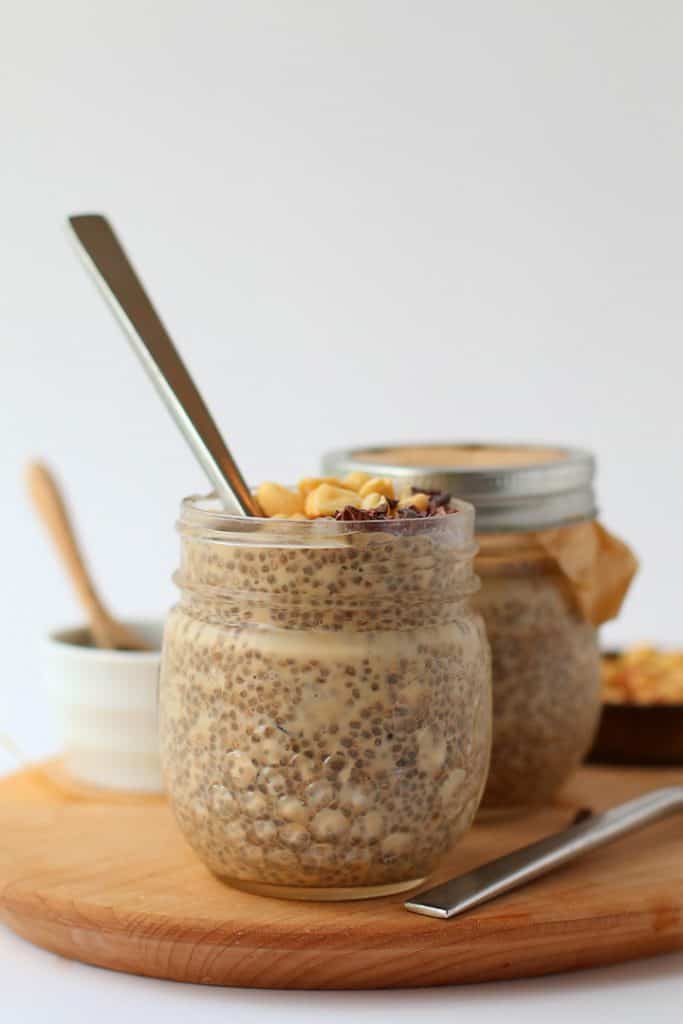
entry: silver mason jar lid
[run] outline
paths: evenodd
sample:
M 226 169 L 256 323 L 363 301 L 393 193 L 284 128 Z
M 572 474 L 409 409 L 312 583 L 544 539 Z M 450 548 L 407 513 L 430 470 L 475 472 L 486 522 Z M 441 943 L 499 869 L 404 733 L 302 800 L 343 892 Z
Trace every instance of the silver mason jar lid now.
M 442 490 L 473 504 L 476 509 L 476 527 L 478 534 L 536 530 L 556 527 L 594 518 L 597 514 L 594 490 L 595 458 L 590 452 L 581 449 L 538 444 L 452 441 L 426 444 L 416 443 L 389 444 L 333 451 L 322 457 L 323 473 L 340 477 L 353 470 L 363 471 L 375 476 L 389 476 L 406 485 Z

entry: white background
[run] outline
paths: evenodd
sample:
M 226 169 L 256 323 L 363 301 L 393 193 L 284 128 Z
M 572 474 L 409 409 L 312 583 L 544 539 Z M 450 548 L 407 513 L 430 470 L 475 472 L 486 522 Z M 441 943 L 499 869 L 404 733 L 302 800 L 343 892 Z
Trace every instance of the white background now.
M 55 742 L 39 686 L 40 643 L 48 626 L 79 618 L 73 599 L 22 494 L 22 464 L 36 454 L 50 461 L 67 487 L 96 575 L 118 612 L 161 615 L 173 597 L 170 575 L 177 555 L 173 523 L 180 496 L 205 487 L 202 476 L 67 243 L 62 225 L 68 212 L 105 211 L 114 221 L 249 479 L 290 479 L 315 471 L 322 450 L 356 442 L 452 438 L 545 439 L 589 446 L 600 456 L 599 495 L 605 523 L 634 544 L 644 565 L 621 619 L 605 631 L 608 643 L 645 639 L 681 645 L 680 617 L 683 268 L 682 6 L 675 0 L 478 0 L 327 0 L 116 1 L 0 2 L 0 463 L 2 675 L 0 685 L 0 727 L 33 756 Z

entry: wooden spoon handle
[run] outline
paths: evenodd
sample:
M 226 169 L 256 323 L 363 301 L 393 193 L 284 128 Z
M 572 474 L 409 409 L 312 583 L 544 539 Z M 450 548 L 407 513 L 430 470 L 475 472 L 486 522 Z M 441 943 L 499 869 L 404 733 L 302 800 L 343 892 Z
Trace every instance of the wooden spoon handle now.
M 89 620 L 96 646 L 107 646 L 106 625 L 109 616 L 101 601 L 85 563 L 58 484 L 46 466 L 38 462 L 32 462 L 28 467 L 26 475 L 28 490 L 36 510 L 45 525 L 60 556 Z

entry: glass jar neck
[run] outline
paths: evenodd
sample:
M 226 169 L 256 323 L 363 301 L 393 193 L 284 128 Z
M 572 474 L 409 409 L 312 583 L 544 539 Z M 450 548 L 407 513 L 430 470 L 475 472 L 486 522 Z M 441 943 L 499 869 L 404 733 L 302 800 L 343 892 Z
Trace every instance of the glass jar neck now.
M 482 576 L 519 572 L 530 573 L 548 573 L 557 571 L 556 565 L 540 545 L 534 532 L 513 532 L 509 533 L 482 534 L 478 537 L 479 549 L 476 561 L 476 571 Z
M 249 623 L 270 624 L 283 628 L 352 629 L 356 630 L 389 629 L 398 621 L 403 629 L 431 622 L 444 622 L 461 613 L 462 605 L 479 587 L 472 562 L 476 551 L 469 523 L 455 514 L 420 520 L 387 521 L 357 524 L 262 520 L 240 523 L 240 529 L 223 530 L 199 528 L 197 523 L 181 520 L 181 564 L 175 579 L 182 593 L 181 602 L 201 618 L 244 625 Z

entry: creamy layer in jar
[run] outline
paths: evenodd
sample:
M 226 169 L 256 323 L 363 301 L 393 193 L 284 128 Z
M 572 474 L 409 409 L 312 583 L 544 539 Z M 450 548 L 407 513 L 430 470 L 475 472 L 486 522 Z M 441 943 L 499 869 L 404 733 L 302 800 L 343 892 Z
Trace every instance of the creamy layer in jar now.
M 167 623 L 161 678 L 161 748 L 167 786 L 180 827 L 195 850 L 216 875 L 242 887 L 282 895 L 345 898 L 405 889 L 424 878 L 470 824 L 481 799 L 491 747 L 490 658 L 482 620 L 470 605 L 478 584 L 473 572 L 472 511 L 465 503 L 453 503 L 452 513 L 398 518 L 245 521 L 205 515 L 192 503 L 182 514 L 182 562 L 177 578 L 182 596 Z

